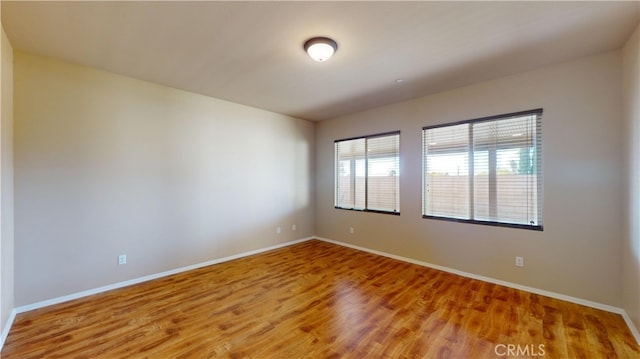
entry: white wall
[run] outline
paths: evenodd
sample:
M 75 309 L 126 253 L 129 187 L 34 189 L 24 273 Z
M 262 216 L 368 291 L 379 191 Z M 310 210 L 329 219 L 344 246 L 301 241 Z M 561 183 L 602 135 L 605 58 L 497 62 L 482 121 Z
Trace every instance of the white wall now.
M 314 234 L 313 171 L 314 125 L 310 122 L 46 58 L 15 52 L 15 243 L 16 307 L 114 283 L 310 236 Z M 128 264 L 118 267 L 117 256 L 128 254 Z M 276 226 L 282 226 L 282 234 L 276 234 Z
M 623 215 L 623 175 L 621 53 L 617 51 L 588 57 L 413 100 L 321 122 L 316 126 L 316 235 L 467 272 L 614 306 L 621 306 L 622 269 L 620 261 Z M 543 107 L 544 232 L 459 223 L 421 218 L 421 127 L 532 109 Z M 333 140 L 383 132 L 401 130 L 401 216 L 338 210 L 333 208 L 334 163 Z M 514 267 L 514 256 L 524 256 L 525 268 Z M 348 226 L 355 227 L 355 234 L 349 235 Z
M 623 307 L 633 322 L 636 328 L 640 329 L 640 58 L 640 24 L 624 47 L 622 61 L 623 75 L 624 112 L 627 153 L 625 166 L 628 170 L 628 179 L 627 186 L 628 190 L 627 203 L 627 222 L 622 253 L 623 275 Z
M 14 246 L 13 201 L 14 197 L 13 190 L 13 68 L 13 49 L 2 28 L 0 56 L 1 60 L 0 67 L 0 114 L 1 118 L 0 123 L 0 330 L 3 330 L 14 307 Z

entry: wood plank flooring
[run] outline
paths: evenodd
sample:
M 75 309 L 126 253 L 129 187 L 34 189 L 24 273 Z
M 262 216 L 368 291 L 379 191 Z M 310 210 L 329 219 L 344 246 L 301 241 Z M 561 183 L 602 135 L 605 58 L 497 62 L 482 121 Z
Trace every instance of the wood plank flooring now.
M 259 358 L 503 358 L 512 357 L 579 358 L 640 358 L 640 349 L 619 315 L 395 260 L 319 241 L 314 240 L 299 244 L 24 313 L 17 316 L 2 352 L 2 358 Z

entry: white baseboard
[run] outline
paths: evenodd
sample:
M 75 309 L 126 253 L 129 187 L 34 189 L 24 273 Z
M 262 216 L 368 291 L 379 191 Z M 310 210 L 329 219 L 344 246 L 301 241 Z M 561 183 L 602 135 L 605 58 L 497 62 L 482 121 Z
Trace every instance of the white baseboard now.
M 3 347 L 7 337 L 15 319 L 17 312 L 14 308 L 11 312 L 9 317 L 5 325 L 0 334 L 0 351 L 1 351 Z
M 1 351 L 17 314 L 84 297 L 99 293 L 132 285 L 167 276 L 199 268 L 232 260 L 284 247 L 314 239 L 316 237 L 308 237 L 300 239 L 270 246 L 205 262 L 187 266 L 167 271 L 133 279 L 93 289 L 75 293 L 14 308 L 11 313 L 0 335 L 0 351 Z
M 640 344 L 640 332 L 631 319 L 626 311 L 623 309 L 621 314 L 626 323 L 636 340 L 638 344 L 639 346 Z
M 208 261 L 154 274 L 96 288 L 34 303 L 18 307 L 13 310 L 17 313 L 21 313 L 80 298 L 144 282 L 191 270 L 236 259 L 284 247 L 314 239 L 316 237 L 307 237 L 258 249 Z
M 546 296 L 618 314 L 622 316 L 639 345 L 640 345 L 640 333 L 624 309 L 540 289 L 521 285 L 454 269 L 388 253 L 317 236 L 313 236 L 283 243 L 251 251 L 167 271 L 133 279 L 97 288 L 43 301 L 14 308 L 0 336 L 0 351 L 2 348 L 17 314 L 84 297 L 95 294 L 140 283 L 199 268 L 232 260 L 304 242 L 314 239 L 375 254 L 402 261 L 447 272 L 466 277 Z
M 618 314 L 622 316 L 639 345 L 640 345 L 640 334 L 628 315 L 624 309 L 617 307 L 587 300 L 562 294 L 522 285 L 458 270 L 413 259 L 392 254 L 326 238 L 316 236 L 315 238 L 326 242 L 359 250 L 378 255 L 426 267 L 435 269 L 470 278 L 500 285 L 565 301 Z

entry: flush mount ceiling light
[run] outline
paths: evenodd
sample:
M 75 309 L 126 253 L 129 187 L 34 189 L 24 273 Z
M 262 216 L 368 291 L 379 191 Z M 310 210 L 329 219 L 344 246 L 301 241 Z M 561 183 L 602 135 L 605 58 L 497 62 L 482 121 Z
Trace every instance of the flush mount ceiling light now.
M 333 40 L 329 38 L 323 37 L 315 37 L 308 40 L 304 43 L 304 49 L 312 59 L 316 61 L 321 62 L 328 60 L 333 54 L 337 49 L 337 43 Z

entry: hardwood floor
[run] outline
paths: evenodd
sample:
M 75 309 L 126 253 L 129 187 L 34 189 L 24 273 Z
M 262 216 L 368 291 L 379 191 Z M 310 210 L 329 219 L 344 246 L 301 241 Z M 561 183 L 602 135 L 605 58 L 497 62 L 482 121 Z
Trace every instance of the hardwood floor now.
M 204 358 L 227 357 L 234 358 L 490 358 L 523 357 L 568 358 L 640 358 L 640 349 L 619 315 L 464 277 L 314 240 L 264 253 L 179 274 L 17 315 L 2 352 L 2 358 Z

